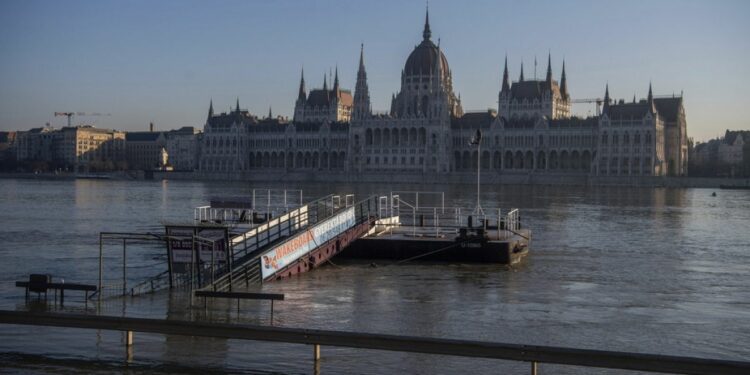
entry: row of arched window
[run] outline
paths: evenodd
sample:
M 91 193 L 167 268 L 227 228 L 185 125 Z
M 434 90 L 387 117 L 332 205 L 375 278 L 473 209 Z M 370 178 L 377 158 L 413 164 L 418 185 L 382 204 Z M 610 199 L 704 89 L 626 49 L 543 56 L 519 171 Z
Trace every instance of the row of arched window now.
M 289 169 L 305 169 L 328 170 L 343 170 L 345 166 L 346 152 L 325 151 L 321 152 L 282 152 L 265 152 L 249 153 L 247 167 L 251 169 L 266 168 Z
M 385 146 L 420 145 L 426 145 L 427 141 L 427 133 L 425 128 L 413 128 L 409 129 L 405 128 L 400 129 L 396 128 L 392 130 L 388 128 L 383 129 L 377 128 L 373 130 L 368 128 L 365 132 L 365 146 Z M 431 135 L 433 145 L 437 143 L 437 137 L 435 133 Z M 359 139 L 355 138 L 355 145 Z
M 548 152 L 542 151 L 535 153 L 529 150 L 525 152 L 519 150 L 515 151 L 496 152 L 482 151 L 481 161 L 477 159 L 477 151 L 454 152 L 454 168 L 458 171 L 476 171 L 477 163 L 481 162 L 482 169 L 508 170 L 553 170 L 588 173 L 591 168 L 592 154 L 588 149 L 581 152 L 575 150 L 570 152 L 566 150 L 559 151 L 553 150 Z
M 622 140 L 622 144 L 626 145 L 630 144 L 639 145 L 641 144 L 641 132 L 634 132 L 632 135 L 632 139 L 630 133 L 626 131 L 621 134 L 616 131 L 612 133 L 611 138 L 607 131 L 604 131 L 601 136 L 601 145 L 607 145 L 611 142 L 612 145 L 618 145 Z M 644 141 L 645 145 L 650 145 L 652 141 L 651 131 L 646 131 L 644 134 Z

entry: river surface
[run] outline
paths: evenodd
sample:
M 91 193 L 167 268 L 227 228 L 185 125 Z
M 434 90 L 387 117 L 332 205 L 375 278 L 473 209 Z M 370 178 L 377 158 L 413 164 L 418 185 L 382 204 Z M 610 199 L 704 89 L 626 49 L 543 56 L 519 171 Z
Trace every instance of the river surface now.
M 734 191 L 699 189 L 537 186 L 483 186 L 483 207 L 520 208 L 525 226 L 533 231 L 532 252 L 522 265 L 511 268 L 496 265 L 411 263 L 399 264 L 337 261 L 291 279 L 267 283 L 254 290 L 286 294 L 286 300 L 275 305 L 274 325 L 282 326 L 531 344 L 741 360 L 750 359 L 750 191 Z M 29 273 L 49 273 L 68 282 L 96 283 L 98 272 L 98 234 L 103 231 L 134 232 L 163 231 L 162 222 L 191 221 L 194 207 L 205 204 L 212 198 L 249 196 L 252 187 L 302 188 L 306 201 L 330 193 L 385 194 L 392 190 L 445 191 L 446 205 L 474 208 L 475 186 L 439 186 L 341 185 L 251 186 L 246 183 L 167 181 L 47 181 L 0 178 L 0 308 L 12 310 L 43 310 L 110 315 L 269 325 L 269 303 L 245 301 L 239 314 L 234 303 L 212 302 L 205 311 L 201 303 L 191 308 L 186 292 L 164 292 L 139 297 L 107 299 L 98 310 L 76 293 L 66 295 L 65 307 L 24 299 L 23 289 L 15 288 L 14 281 L 27 279 Z M 183 373 L 232 372 L 301 374 L 313 372 L 310 346 L 143 334 L 136 333 L 133 362 L 124 365 L 123 335 L 117 332 L 0 325 L 0 372 L 21 373 Z M 528 363 L 323 347 L 320 373 L 441 373 L 528 373 Z M 132 283 L 165 270 L 165 250 L 153 244 L 128 245 L 128 278 Z M 121 245 L 105 245 L 107 278 L 121 277 Z M 540 373 L 633 373 L 540 364 Z

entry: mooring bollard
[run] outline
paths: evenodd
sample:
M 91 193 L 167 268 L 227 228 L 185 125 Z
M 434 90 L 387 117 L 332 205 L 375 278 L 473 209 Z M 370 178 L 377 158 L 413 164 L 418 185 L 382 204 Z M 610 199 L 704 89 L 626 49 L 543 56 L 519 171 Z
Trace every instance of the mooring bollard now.
M 531 362 L 531 375 L 537 375 L 537 362 Z

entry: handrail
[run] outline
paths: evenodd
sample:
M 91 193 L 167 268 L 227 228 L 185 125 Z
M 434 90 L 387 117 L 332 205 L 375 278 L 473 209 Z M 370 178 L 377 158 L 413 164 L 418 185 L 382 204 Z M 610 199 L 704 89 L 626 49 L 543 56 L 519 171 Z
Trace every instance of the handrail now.
M 72 314 L 40 313 L 0 310 L 0 324 L 15 324 L 126 331 L 132 344 L 132 332 L 154 333 L 304 344 L 315 345 L 315 352 L 319 354 L 319 345 L 393 351 L 521 361 L 532 363 L 532 368 L 536 371 L 536 363 L 544 363 L 603 368 L 698 375 L 716 374 L 737 375 L 750 373 L 750 362 L 650 354 L 514 344 L 465 340 L 434 338 L 338 331 L 216 323 Z

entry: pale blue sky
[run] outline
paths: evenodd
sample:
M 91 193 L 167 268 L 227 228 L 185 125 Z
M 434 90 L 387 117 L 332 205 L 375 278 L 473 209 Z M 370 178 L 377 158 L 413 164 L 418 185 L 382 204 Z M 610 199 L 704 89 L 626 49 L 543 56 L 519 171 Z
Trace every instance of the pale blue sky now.
M 189 125 L 203 127 L 210 98 L 218 111 L 228 110 L 239 96 L 241 107 L 264 116 L 272 105 L 275 114 L 291 115 L 299 81 L 300 68 L 304 65 L 308 88 L 322 86 L 322 75 L 338 64 L 342 87 L 353 89 L 360 45 L 363 41 L 373 109 L 387 111 L 391 94 L 399 89 L 400 72 L 409 53 L 421 40 L 425 2 L 377 1 L 27 1 L 3 0 L 0 9 L 0 130 L 27 129 L 49 122 L 58 127 L 65 124 L 65 118 L 53 118 L 53 111 L 110 112 L 112 117 L 78 118 L 95 122 L 97 126 L 129 130 L 145 130 L 152 120 L 160 130 Z M 470 2 L 431 0 L 430 11 L 433 39 L 441 38 L 441 46 L 453 71 L 454 89 L 461 93 L 465 110 L 495 108 L 504 56 L 507 52 L 512 78 L 517 79 L 521 60 L 525 61 L 525 77 L 532 77 L 534 56 L 539 60 L 538 77 L 545 75 L 547 51 L 551 51 L 555 78 L 559 78 L 563 56 L 566 61 L 569 89 L 574 98 L 601 97 L 607 81 L 614 98 L 645 97 L 650 79 L 658 96 L 684 91 L 689 135 L 701 140 L 721 135 L 725 129 L 750 129 L 747 94 L 750 89 L 750 1 L 474 1 Z M 594 108 L 582 105 L 575 108 L 581 115 Z

